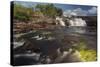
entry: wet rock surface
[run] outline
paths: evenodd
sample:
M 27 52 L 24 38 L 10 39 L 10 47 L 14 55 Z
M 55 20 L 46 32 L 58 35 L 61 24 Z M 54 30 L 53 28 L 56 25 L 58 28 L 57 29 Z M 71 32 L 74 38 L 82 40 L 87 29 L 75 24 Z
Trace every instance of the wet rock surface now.
M 22 38 L 17 37 L 20 39 L 24 39 L 23 38 L 25 39 L 21 41 L 25 41 L 23 43 L 23 45 L 16 44 L 19 45 L 18 47 L 14 48 L 14 54 L 13 52 L 14 60 L 14 64 L 17 65 L 26 65 L 30 64 L 28 65 L 33 64 L 46 64 L 61 63 L 77 62 L 80 62 L 81 61 L 80 57 L 80 53 L 76 50 L 73 49 L 73 44 L 75 47 L 75 44 L 80 43 L 80 39 L 81 40 L 85 41 L 87 46 L 88 46 L 89 49 L 96 49 L 96 38 L 94 33 L 94 37 L 92 33 L 92 35 L 83 34 L 86 32 L 82 33 L 78 33 L 74 31 L 74 33 L 72 32 L 70 32 L 67 30 L 68 31 L 64 30 L 68 28 L 62 28 L 64 29 L 53 31 L 49 30 L 49 33 L 48 30 L 42 30 L 40 31 L 39 29 L 40 32 L 35 31 L 35 33 L 33 32 L 23 35 L 22 34 Z M 44 32 L 46 33 L 43 33 Z

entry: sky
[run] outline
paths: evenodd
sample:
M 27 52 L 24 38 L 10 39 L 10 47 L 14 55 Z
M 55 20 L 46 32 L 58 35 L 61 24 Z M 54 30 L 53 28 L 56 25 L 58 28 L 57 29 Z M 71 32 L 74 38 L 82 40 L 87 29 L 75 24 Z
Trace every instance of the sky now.
M 65 16 L 69 15 L 82 16 L 97 16 L 97 7 L 96 6 L 82 5 L 76 5 L 68 4 L 64 4 L 52 3 L 56 6 L 55 7 L 61 8 L 63 11 L 63 15 Z M 32 2 L 27 2 L 21 1 L 17 1 L 14 3 L 20 4 L 26 7 L 34 7 L 38 4 L 49 4 L 47 3 Z

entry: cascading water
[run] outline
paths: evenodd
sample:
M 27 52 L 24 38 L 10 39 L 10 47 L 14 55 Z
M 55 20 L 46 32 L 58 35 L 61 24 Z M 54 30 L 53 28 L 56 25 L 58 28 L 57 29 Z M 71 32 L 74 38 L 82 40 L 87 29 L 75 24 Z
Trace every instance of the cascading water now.
M 62 18 L 57 17 L 56 20 L 58 20 L 60 25 L 62 26 L 66 26 L 64 20 L 63 22 Z
M 81 27 L 86 26 L 87 26 L 86 21 L 81 18 L 70 18 L 72 19 L 68 19 L 69 26 L 83 26 Z M 61 19 L 63 18 L 57 17 L 56 16 L 56 20 L 58 20 L 60 25 L 62 26 L 66 26 L 65 22 Z
M 69 29 L 70 27 L 69 31 L 70 33 L 70 31 L 73 32 L 81 33 L 85 33 L 86 30 L 85 29 L 86 25 L 87 27 L 86 21 L 81 18 L 79 18 L 73 17 L 75 18 L 71 17 L 69 18 L 67 18 L 67 22 L 68 24 L 69 22 Z M 61 26 L 65 27 L 67 25 L 65 24 L 66 22 L 65 22 L 61 19 L 63 18 L 57 17 L 56 16 L 56 20 L 60 21 L 58 22 Z M 62 30 L 62 28 L 59 29 Z M 83 29 L 83 27 L 84 27 L 84 28 Z
M 81 18 L 74 18 L 69 20 L 68 19 L 69 25 L 70 26 L 83 26 L 81 27 L 86 26 L 87 26 L 86 22 L 84 22 L 86 21 Z

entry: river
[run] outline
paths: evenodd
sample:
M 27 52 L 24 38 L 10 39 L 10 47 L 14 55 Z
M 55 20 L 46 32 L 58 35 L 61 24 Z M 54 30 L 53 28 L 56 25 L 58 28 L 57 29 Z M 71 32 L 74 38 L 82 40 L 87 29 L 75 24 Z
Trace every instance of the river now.
M 68 46 L 64 44 L 67 44 L 69 43 L 69 41 L 79 42 L 80 40 L 81 39 L 85 41 L 88 48 L 91 49 L 95 49 L 96 51 L 97 47 L 97 31 L 96 27 L 77 27 L 71 26 L 73 27 L 68 27 L 64 26 L 66 27 L 58 27 L 52 30 L 43 30 L 45 29 L 41 30 L 35 30 L 35 32 L 33 31 L 32 33 L 32 30 L 29 34 L 29 32 L 25 34 L 26 33 L 22 34 L 21 32 L 21 35 L 19 34 L 15 34 L 18 35 L 20 35 L 19 38 L 20 37 L 23 35 L 28 36 L 34 40 L 35 38 L 36 42 L 40 42 L 39 45 L 41 42 L 42 46 L 43 46 L 44 43 L 44 47 L 41 48 L 46 49 L 43 51 L 47 52 L 52 51 L 54 48 L 55 50 L 57 46 L 58 49 L 59 45 L 57 44 L 63 44 L 65 45 L 66 48 Z M 36 53 L 30 53 L 30 51 L 27 52 L 23 54 L 22 52 L 22 54 L 20 53 L 14 54 L 14 61 L 15 65 L 21 65 L 36 64 L 41 64 L 39 60 L 40 55 L 39 53 L 35 54 Z M 18 40 L 20 41 L 14 42 L 13 41 L 14 47 L 14 49 L 20 46 L 22 46 L 25 41 L 26 40 Z M 64 39 L 65 40 L 65 43 L 63 43 L 64 41 L 61 41 Z M 16 41 L 17 37 L 13 37 L 15 38 L 15 41 Z M 50 42 L 48 41 L 52 41 L 52 43 Z M 50 45 L 52 44 L 55 46 Z M 50 48 L 48 46 L 49 44 Z M 57 42 L 54 42 L 55 41 Z

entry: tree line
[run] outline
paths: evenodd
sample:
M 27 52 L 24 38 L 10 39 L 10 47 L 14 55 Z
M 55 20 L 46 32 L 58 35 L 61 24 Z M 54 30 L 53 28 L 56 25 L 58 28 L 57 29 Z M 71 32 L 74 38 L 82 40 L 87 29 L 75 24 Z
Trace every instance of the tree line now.
M 55 7 L 55 5 L 53 4 L 44 4 L 46 5 L 42 4 L 38 4 L 34 7 L 26 7 L 19 4 L 14 4 L 14 19 L 23 20 L 25 21 L 30 20 L 33 18 L 32 15 L 36 14 L 34 13 L 43 14 L 43 16 L 48 17 L 46 16 L 53 18 L 55 18 L 57 16 L 62 16 L 62 9 L 60 8 Z

